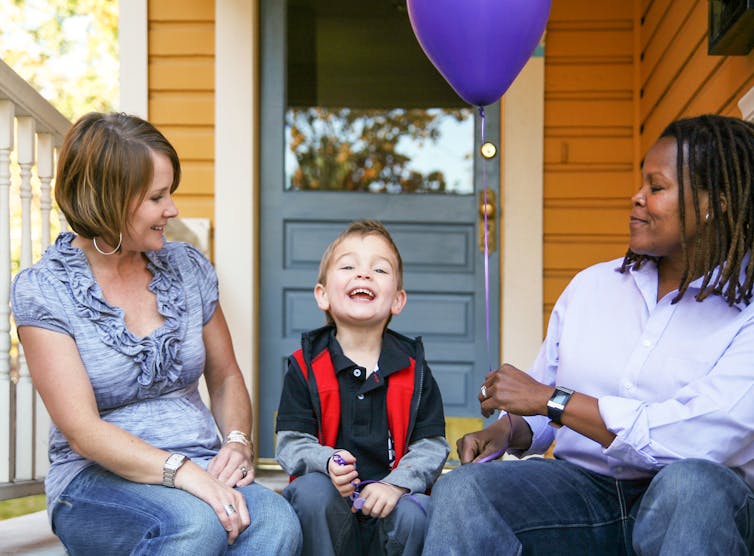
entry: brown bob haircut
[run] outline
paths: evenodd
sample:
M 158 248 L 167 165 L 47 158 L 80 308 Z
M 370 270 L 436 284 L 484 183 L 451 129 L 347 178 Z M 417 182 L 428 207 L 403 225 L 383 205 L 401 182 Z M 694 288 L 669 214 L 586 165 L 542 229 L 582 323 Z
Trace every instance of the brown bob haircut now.
M 121 113 L 108 114 L 93 112 L 82 116 L 67 133 L 59 153 L 55 186 L 55 198 L 69 225 L 78 234 L 86 238 L 101 238 L 109 245 L 119 245 L 120 236 L 127 227 L 130 219 L 129 208 L 133 201 L 142 202 L 153 180 L 153 154 L 161 154 L 169 158 L 173 171 L 172 193 L 178 187 L 181 175 L 180 163 L 174 147 L 152 124 L 138 117 Z

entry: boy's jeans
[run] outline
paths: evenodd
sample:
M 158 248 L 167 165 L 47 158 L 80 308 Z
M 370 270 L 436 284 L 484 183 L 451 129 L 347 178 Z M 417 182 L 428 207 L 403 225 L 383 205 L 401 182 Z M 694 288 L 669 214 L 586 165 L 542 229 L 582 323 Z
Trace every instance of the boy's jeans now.
M 304 540 L 303 556 L 320 556 L 350 554 L 370 555 L 377 554 L 415 556 L 421 553 L 426 530 L 426 509 L 429 504 L 429 496 L 414 493 L 413 500 L 403 496 L 389 516 L 383 519 L 360 519 L 362 514 L 352 514 L 349 500 L 341 496 L 326 474 L 314 472 L 298 477 L 282 493 L 295 509 L 301 523 Z

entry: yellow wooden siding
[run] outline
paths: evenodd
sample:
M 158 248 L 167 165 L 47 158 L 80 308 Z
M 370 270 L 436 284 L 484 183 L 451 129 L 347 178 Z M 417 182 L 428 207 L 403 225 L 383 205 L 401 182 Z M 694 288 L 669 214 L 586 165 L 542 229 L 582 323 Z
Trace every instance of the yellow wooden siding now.
M 148 46 L 149 50 L 148 71 L 149 78 L 148 107 L 150 120 L 161 129 L 176 148 L 182 163 L 183 178 L 176 194 L 176 203 L 182 217 L 214 219 L 214 23 L 215 3 L 211 0 L 148 0 Z
M 149 0 L 148 4 L 148 15 L 150 20 L 159 21 L 213 21 L 215 13 L 215 2 L 212 0 Z
M 554 0 L 547 29 L 545 53 L 544 208 L 543 285 L 545 327 L 554 303 L 570 279 L 581 269 L 597 262 L 621 256 L 626 248 L 629 197 L 633 188 L 635 107 L 634 62 L 634 3 L 624 1 Z
M 708 56 L 708 0 L 642 0 L 641 55 L 640 67 L 641 83 L 641 98 L 639 103 L 641 126 L 640 151 L 642 155 L 648 150 L 668 123 L 678 118 L 710 113 L 741 116 L 736 103 L 754 84 L 754 52 L 744 56 Z

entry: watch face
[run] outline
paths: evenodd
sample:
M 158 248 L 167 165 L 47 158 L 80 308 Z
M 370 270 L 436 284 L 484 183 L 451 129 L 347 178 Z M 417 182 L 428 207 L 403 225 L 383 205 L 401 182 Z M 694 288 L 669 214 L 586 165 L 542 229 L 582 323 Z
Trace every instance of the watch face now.
M 568 393 L 559 390 L 558 389 L 551 399 L 552 403 L 559 406 L 563 406 L 570 396 Z

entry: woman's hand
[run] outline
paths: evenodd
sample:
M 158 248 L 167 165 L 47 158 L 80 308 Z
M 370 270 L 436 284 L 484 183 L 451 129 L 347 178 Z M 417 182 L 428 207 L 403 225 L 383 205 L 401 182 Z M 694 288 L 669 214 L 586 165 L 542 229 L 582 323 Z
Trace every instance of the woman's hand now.
M 244 498 L 242 494 L 192 462 L 188 461 L 178 470 L 175 479 L 175 487 L 186 491 L 199 498 L 211 506 L 228 534 L 228 545 L 233 544 L 236 539 L 250 524 L 250 515 Z
M 227 442 L 210 462 L 207 469 L 208 473 L 230 487 L 234 487 L 245 486 L 252 483 L 255 477 L 255 472 L 253 464 L 253 450 L 251 446 L 247 446 L 238 442 Z
M 547 415 L 547 403 L 553 392 L 553 387 L 540 383 L 524 372 L 509 364 L 504 364 L 498 369 L 488 374 L 485 379 L 482 389 L 478 396 L 481 406 L 482 415 L 489 417 L 497 409 L 504 410 L 517 416 Z
M 332 456 L 328 462 L 328 473 L 332 482 L 342 497 L 348 497 L 355 491 L 355 484 L 359 484 L 358 473 L 355 466 L 355 458 L 351 453 L 346 450 L 339 450 L 336 452 L 347 465 L 342 465 L 336 462 Z
M 399 500 L 407 491 L 392 484 L 379 482 L 367 484 L 360 493 L 360 498 L 365 499 L 360 511 L 365 515 L 377 518 L 385 518 L 393 511 Z M 352 507 L 352 513 L 359 511 Z
M 487 427 L 485 429 L 467 434 L 457 440 L 456 446 L 459 457 L 462 464 L 477 462 L 481 459 L 492 455 L 498 453 L 502 454 L 508 447 L 510 435 L 510 421 L 507 419 L 499 419 Z

